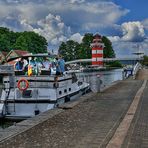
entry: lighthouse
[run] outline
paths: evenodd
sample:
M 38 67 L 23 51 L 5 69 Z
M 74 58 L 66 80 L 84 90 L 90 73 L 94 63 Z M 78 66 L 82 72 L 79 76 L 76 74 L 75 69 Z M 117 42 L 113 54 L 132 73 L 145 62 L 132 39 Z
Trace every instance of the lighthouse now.
M 97 33 L 94 37 L 93 42 L 91 45 L 92 49 L 92 66 L 96 66 L 103 67 L 103 51 L 104 45 L 102 41 L 102 37 L 98 34 Z

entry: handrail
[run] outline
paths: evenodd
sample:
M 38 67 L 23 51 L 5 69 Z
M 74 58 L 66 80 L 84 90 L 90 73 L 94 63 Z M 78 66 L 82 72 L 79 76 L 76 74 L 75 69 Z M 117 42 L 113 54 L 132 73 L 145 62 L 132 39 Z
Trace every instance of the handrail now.
M 141 70 L 142 66 L 139 62 L 137 62 L 133 69 L 133 79 L 137 78 L 136 77 L 136 75 L 140 68 Z

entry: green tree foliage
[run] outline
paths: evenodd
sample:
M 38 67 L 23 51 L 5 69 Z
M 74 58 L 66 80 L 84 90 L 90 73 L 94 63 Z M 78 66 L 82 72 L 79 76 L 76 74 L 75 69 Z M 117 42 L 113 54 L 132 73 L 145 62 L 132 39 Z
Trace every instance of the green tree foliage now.
M 106 63 L 106 67 L 116 67 L 114 68 L 118 67 L 122 67 L 122 64 L 118 61 L 114 61 L 112 62 Z
M 142 64 L 146 66 L 148 66 L 148 56 L 144 55 L 143 58 Z
M 6 34 L 2 34 L 1 36 L 0 34 L 0 47 L 1 51 L 10 51 L 11 46 L 10 48 L 10 42 L 8 36 Z
M 91 46 L 90 46 L 93 40 L 93 34 L 89 33 L 86 33 L 83 38 L 82 41 L 83 42 L 79 44 L 79 43 L 72 41 L 62 42 L 62 43 L 59 48 L 59 52 L 64 55 L 65 60 L 70 61 L 70 60 L 81 59 L 88 59 L 86 58 L 90 59 L 92 56 Z M 114 51 L 112 47 L 112 43 L 110 41 L 107 37 L 103 36 L 102 39 L 103 42 L 105 46 L 104 51 L 103 49 L 104 54 L 104 58 L 114 58 L 115 56 L 115 55 Z
M 104 36 L 103 35 L 102 40 L 105 46 L 103 51 L 104 57 L 105 58 L 114 58 L 115 56 L 114 50 L 113 50 L 111 41 L 106 37 Z
M 78 43 L 72 40 L 67 41 L 66 43 L 62 42 L 61 46 L 59 48 L 59 53 L 65 56 L 64 57 L 64 58 L 66 61 L 73 60 L 77 59 L 78 52 L 79 46 L 78 48 L 79 44 Z
M 82 40 L 82 41 L 81 45 L 80 43 L 81 49 L 78 50 L 82 50 L 83 56 L 80 58 L 85 58 L 83 59 L 87 58 L 91 58 L 91 52 L 92 54 L 91 46 L 90 46 L 93 40 L 93 34 L 89 33 L 85 34 Z
M 9 29 L 1 27 L 0 28 L 0 50 L 3 51 L 9 51 L 13 49 L 25 50 L 30 52 L 33 53 L 40 53 L 47 52 L 47 46 L 48 44 L 45 38 L 41 36 L 34 32 L 26 32 L 28 31 L 22 32 L 17 32 L 9 31 Z
M 10 37 L 9 33 L 9 29 L 1 27 L 0 28 L 0 47 L 2 51 L 9 51 L 10 47 L 10 43 L 9 38 Z
M 40 36 L 34 32 L 28 32 L 24 31 L 26 32 L 21 33 L 19 37 L 17 39 L 14 45 L 15 50 L 16 49 L 19 49 L 26 50 L 33 53 L 42 53 L 47 52 L 47 42 L 45 38 L 41 36 Z
M 4 34 L 8 34 L 9 33 L 9 29 L 4 27 L 0 27 L 0 35 Z

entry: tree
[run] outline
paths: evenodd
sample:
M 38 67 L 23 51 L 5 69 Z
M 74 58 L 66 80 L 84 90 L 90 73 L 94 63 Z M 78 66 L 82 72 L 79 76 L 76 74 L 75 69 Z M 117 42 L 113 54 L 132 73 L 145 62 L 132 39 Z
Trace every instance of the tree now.
M 83 38 L 82 41 L 81 46 L 80 50 L 81 49 L 83 53 L 83 57 L 81 58 L 91 58 L 92 51 L 91 50 L 91 46 L 90 46 L 93 40 L 93 34 L 89 33 L 86 33 Z
M 9 32 L 10 34 L 9 29 L 1 27 L 0 28 L 0 49 L 3 51 L 10 51 L 10 43 L 9 36 L 10 38 Z
M 0 47 L 1 51 L 8 51 L 6 52 L 10 51 L 11 47 L 9 39 L 7 35 L 8 34 L 1 34 L 0 37 Z
M 107 65 L 105 66 L 112 67 L 116 67 L 114 68 L 118 67 L 122 67 L 122 63 L 121 65 L 120 61 L 113 61 L 105 64 Z
M 148 56 L 144 55 L 143 58 L 142 64 L 146 66 L 148 66 Z
M 92 56 L 92 51 L 91 46 L 90 46 L 93 40 L 93 34 L 89 33 L 86 33 L 83 38 L 82 41 L 83 42 L 79 44 L 79 43 L 72 41 L 62 42 L 62 43 L 59 48 L 59 52 L 64 55 L 65 59 L 66 60 L 68 61 L 78 59 L 88 59 L 86 58 L 90 59 Z M 114 51 L 112 47 L 112 43 L 110 41 L 107 37 L 103 36 L 102 38 L 103 44 L 104 42 L 105 47 L 103 51 L 104 55 L 104 58 L 114 58 L 115 56 L 115 55 Z
M 45 38 L 41 36 L 40 37 L 37 33 L 33 32 L 24 32 L 22 33 L 21 33 L 19 37 L 17 39 L 15 45 L 14 43 L 14 48 L 17 49 L 27 50 L 28 51 L 32 53 L 42 53 L 47 52 L 47 42 Z
M 13 49 L 26 50 L 32 53 L 42 53 L 47 52 L 47 46 L 48 44 L 45 38 L 34 32 L 26 32 L 28 31 L 22 32 L 17 32 L 9 31 L 9 29 L 1 27 L 0 28 L 0 47 L 1 51 L 9 51 Z
M 105 46 L 103 51 L 104 57 L 105 58 L 114 58 L 115 56 L 114 50 L 113 50 L 111 41 L 106 37 L 104 36 L 103 35 L 102 40 Z
M 77 59 L 78 58 L 77 54 L 78 56 L 78 51 L 79 47 L 78 49 L 79 43 L 76 42 L 72 40 L 67 41 L 65 44 L 63 41 L 59 48 L 59 53 L 63 55 L 64 55 L 65 62 L 66 61 L 68 61 Z
M 8 34 L 10 32 L 8 28 L 2 27 L 0 27 L 0 35 L 4 34 Z

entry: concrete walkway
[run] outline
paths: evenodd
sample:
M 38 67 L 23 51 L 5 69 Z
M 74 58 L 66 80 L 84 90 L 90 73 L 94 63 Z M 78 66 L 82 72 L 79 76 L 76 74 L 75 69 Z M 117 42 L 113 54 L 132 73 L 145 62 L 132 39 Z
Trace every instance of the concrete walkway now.
M 136 79 L 139 80 L 148 80 L 148 69 L 142 69 L 138 72 L 137 77 Z
M 144 91 L 139 104 L 135 115 L 133 120 L 130 126 L 130 128 L 125 139 L 124 140 L 124 144 L 123 142 L 122 148 L 148 148 L 148 82 Z M 148 80 L 148 70 L 146 69 L 144 69 L 139 72 L 138 79 L 143 79 Z
M 143 83 L 143 80 L 126 80 L 120 82 L 104 91 L 102 93 L 94 94 L 89 94 L 81 98 L 79 102 L 73 103 L 72 107 L 67 107 L 70 109 L 56 109 L 38 116 L 33 119 L 28 120 L 18 124 L 3 131 L 0 131 L 0 144 L 0 148 L 12 148 L 10 147 L 19 148 L 91 148 L 106 147 L 116 132 L 116 130 L 119 126 L 126 114 L 135 97 L 137 92 L 141 87 Z M 141 131 L 148 135 L 148 130 L 145 130 L 148 124 L 147 123 L 148 120 L 146 112 L 143 116 L 142 121 L 147 121 L 143 123 L 146 123 L 144 128 L 141 121 L 139 127 L 139 122 L 135 125 L 134 121 L 138 121 L 137 117 L 140 117 L 140 113 L 136 112 L 136 117 L 134 115 L 134 119 L 129 127 L 128 137 L 124 139 L 121 146 L 126 147 L 130 144 L 131 148 L 134 141 L 137 137 L 136 135 L 134 140 L 130 137 L 137 134 L 132 131 L 137 128 L 143 127 Z M 144 92 L 143 98 L 147 98 L 144 95 L 147 95 L 147 84 Z M 143 140 L 145 143 L 147 142 L 145 136 L 144 136 Z M 147 100 L 142 104 L 146 106 Z M 6 133 L 3 136 L 1 133 Z M 13 134 L 9 133 L 10 130 Z M 138 131 L 137 135 L 140 133 Z M 137 106 L 140 108 L 140 105 Z

